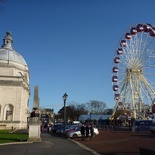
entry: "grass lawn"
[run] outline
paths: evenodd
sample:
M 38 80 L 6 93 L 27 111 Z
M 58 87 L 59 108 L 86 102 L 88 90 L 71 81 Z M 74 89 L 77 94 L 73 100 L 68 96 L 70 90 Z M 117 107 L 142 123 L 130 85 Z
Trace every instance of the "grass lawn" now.
M 14 133 L 10 133 L 10 130 L 0 130 L 0 144 L 4 143 L 17 142 L 21 142 L 19 141 L 24 140 L 28 139 L 28 134 Z

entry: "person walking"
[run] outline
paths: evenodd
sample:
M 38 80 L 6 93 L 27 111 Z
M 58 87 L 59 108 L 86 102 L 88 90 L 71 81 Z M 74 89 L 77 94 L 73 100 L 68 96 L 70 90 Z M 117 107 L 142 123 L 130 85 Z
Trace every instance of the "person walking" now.
M 81 129 L 82 140 L 84 140 L 85 134 L 85 128 L 84 124 L 82 124 Z
M 94 136 L 94 128 L 93 124 L 91 124 L 90 128 L 91 140 Z
M 45 122 L 44 129 L 47 134 L 47 132 L 48 124 L 46 123 Z
M 86 125 L 86 139 L 89 140 L 89 127 L 90 126 Z

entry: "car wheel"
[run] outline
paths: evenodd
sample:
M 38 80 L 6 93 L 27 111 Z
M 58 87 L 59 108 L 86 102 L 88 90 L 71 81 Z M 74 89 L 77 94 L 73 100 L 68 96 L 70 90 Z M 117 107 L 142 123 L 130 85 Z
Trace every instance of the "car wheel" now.
M 77 138 L 78 137 L 76 133 L 75 135 L 74 133 L 73 138 Z

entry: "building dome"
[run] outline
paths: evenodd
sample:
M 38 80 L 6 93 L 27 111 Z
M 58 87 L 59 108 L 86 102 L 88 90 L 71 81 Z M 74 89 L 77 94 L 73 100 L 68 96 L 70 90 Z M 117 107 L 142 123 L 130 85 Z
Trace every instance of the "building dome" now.
M 12 36 L 10 32 L 7 32 L 5 37 L 4 37 L 2 46 L 0 49 L 0 96 L 1 94 L 0 101 L 0 126 L 5 125 L 5 128 L 8 129 L 14 128 L 19 129 L 27 129 L 27 122 L 29 115 L 29 106 L 28 108 L 30 94 L 29 75 L 29 70 L 27 65 L 23 57 L 12 48 L 12 45 L 13 41 Z
M 3 40 L 3 44 L 1 49 L 0 50 L 0 61 L 2 60 L 10 62 L 8 61 L 11 61 L 21 64 L 25 66 L 27 66 L 26 62 L 22 56 L 14 50 L 13 51 L 12 45 L 13 41 L 12 36 L 10 32 L 7 32 L 5 38 Z

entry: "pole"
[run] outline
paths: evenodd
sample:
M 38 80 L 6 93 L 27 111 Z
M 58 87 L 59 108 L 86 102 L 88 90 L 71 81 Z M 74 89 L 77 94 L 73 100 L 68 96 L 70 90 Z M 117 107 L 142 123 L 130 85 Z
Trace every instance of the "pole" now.
M 66 123 L 66 99 L 64 99 L 64 130 L 63 131 L 65 132 L 63 132 L 65 135 Z
M 63 134 L 65 134 L 66 124 L 66 100 L 68 96 L 66 93 L 63 95 L 64 105 L 64 122 L 63 126 L 64 124 L 63 128 L 64 126 L 63 130 Z

